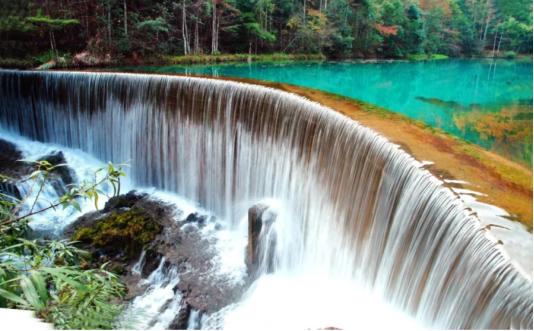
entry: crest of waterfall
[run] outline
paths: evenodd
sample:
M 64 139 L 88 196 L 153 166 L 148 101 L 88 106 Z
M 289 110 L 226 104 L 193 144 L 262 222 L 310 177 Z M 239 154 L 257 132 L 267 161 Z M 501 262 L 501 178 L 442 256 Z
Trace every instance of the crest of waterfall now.
M 206 79 L 151 75 L 94 73 L 0 71 L 0 124 L 3 128 L 36 140 L 78 148 L 106 161 L 131 163 L 129 177 L 136 184 L 174 192 L 198 203 L 236 227 L 250 205 L 267 198 L 277 200 L 279 213 L 273 226 L 276 234 L 275 270 L 279 271 L 330 274 L 357 282 L 381 295 L 385 300 L 431 327 L 444 328 L 533 328 L 532 283 L 514 268 L 505 254 L 480 226 L 479 222 L 457 197 L 410 156 L 381 136 L 332 110 L 294 95 L 258 86 Z

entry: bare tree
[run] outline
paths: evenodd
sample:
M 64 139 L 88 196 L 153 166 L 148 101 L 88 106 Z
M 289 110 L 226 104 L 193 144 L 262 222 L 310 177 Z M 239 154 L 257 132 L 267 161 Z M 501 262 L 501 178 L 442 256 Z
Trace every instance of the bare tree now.
M 128 23 L 127 8 L 127 4 L 126 0 L 123 0 L 123 10 L 124 20 L 123 18 L 124 24 L 124 30 L 125 36 L 127 39 L 128 35 Z
M 211 49 L 212 54 L 214 54 L 218 53 L 218 43 L 219 25 L 219 21 L 217 13 L 217 5 L 216 0 L 212 0 L 212 51 Z
M 189 36 L 187 26 L 186 4 L 186 0 L 182 0 L 182 32 L 184 47 L 183 45 L 184 51 L 184 55 L 186 55 L 190 54 L 190 47 Z

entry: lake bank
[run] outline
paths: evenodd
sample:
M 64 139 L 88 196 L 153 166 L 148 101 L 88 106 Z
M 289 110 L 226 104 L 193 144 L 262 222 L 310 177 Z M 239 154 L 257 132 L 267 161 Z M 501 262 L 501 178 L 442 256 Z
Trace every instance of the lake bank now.
M 320 53 L 273 53 L 259 54 L 237 53 L 182 55 L 163 55 L 159 56 L 119 58 L 115 59 L 94 55 L 87 52 L 82 52 L 74 55 L 70 54 L 60 57 L 58 61 L 43 61 L 39 58 L 33 57 L 22 58 L 0 57 L 0 68 L 25 69 L 32 69 L 42 67 L 46 69 L 70 69 L 74 70 L 82 68 L 129 66 L 139 66 L 158 65 L 162 66 L 175 65 L 230 64 L 247 63 L 309 61 L 360 61 L 364 62 L 387 61 L 408 61 L 413 62 L 436 61 L 449 59 L 451 57 L 441 54 L 410 54 L 403 58 L 381 58 L 373 57 L 365 58 L 343 57 L 332 58 Z M 512 58 L 503 51 L 502 54 L 485 53 L 477 57 L 468 57 L 482 59 L 516 59 L 520 61 L 532 60 L 532 54 L 515 54 Z

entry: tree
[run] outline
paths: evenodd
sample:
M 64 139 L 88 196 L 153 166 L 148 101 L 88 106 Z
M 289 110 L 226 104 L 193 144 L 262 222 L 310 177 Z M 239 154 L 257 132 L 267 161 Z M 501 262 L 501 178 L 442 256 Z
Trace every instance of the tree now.
M 50 43 L 51 51 L 54 57 L 57 58 L 59 57 L 55 35 L 55 31 L 63 30 L 66 27 L 79 24 L 79 21 L 76 19 L 54 19 L 46 15 L 42 15 L 42 11 L 38 11 L 37 16 L 31 16 L 26 18 L 27 21 L 37 26 L 37 28 L 42 29 L 48 32 Z
M 500 24 L 498 28 L 501 32 L 499 42 L 504 39 L 506 44 L 501 46 L 516 52 L 532 52 L 532 24 L 527 24 L 520 22 L 513 17 L 508 17 L 504 22 Z
M 405 45 L 405 28 L 407 24 L 407 20 L 403 3 L 399 0 L 388 0 L 383 3 L 381 9 L 381 23 L 377 23 L 376 26 L 378 31 L 383 37 L 383 42 L 382 51 L 385 56 L 390 57 L 402 57 L 406 55 L 407 51 Z
M 346 0 L 333 0 L 329 3 L 325 0 L 326 14 L 328 20 L 328 24 L 330 32 L 327 37 L 328 39 L 327 43 L 323 47 L 323 52 L 324 52 L 332 57 L 345 57 L 350 56 L 352 49 L 352 44 L 354 40 L 353 32 L 351 23 L 352 15 L 352 11 L 349 2 Z

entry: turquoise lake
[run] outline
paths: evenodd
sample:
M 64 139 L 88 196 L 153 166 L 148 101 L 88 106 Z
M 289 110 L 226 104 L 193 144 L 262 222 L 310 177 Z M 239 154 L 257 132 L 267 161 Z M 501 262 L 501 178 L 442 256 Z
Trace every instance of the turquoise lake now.
M 138 71 L 247 78 L 292 84 L 325 91 L 367 102 L 407 116 L 443 130 L 456 136 L 526 164 L 532 164 L 532 92 L 533 84 L 532 61 L 496 60 L 442 60 L 421 62 L 394 61 L 374 62 L 320 62 L 264 63 L 211 65 L 181 66 L 151 66 L 119 68 L 124 71 Z

